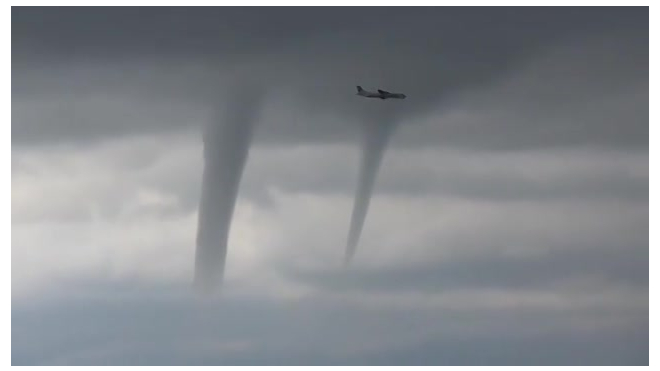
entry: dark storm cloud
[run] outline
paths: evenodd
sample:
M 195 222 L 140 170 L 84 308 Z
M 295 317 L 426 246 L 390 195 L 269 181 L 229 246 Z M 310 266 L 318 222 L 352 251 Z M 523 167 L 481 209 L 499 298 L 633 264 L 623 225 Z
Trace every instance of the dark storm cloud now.
M 227 8 L 159 8 L 83 8 L 61 9 L 13 9 L 12 32 L 14 123 L 14 142 L 34 141 L 50 137 L 60 140 L 95 137 L 144 130 L 152 131 L 202 124 L 200 116 L 213 107 L 240 80 L 255 80 L 270 92 L 265 105 L 279 105 L 258 139 L 283 141 L 348 140 L 356 134 L 350 126 L 372 115 L 353 95 L 355 84 L 407 92 L 410 98 L 398 114 L 400 121 L 439 109 L 445 113 L 456 104 L 459 93 L 470 93 L 462 104 L 483 115 L 462 121 L 444 117 L 401 135 L 401 142 L 501 146 L 597 142 L 642 145 L 647 129 L 641 124 L 647 116 L 648 96 L 635 96 L 626 110 L 598 104 L 577 111 L 566 103 L 590 104 L 621 90 L 621 85 L 608 83 L 634 73 L 635 79 L 623 79 L 625 88 L 636 87 L 648 77 L 648 10 L 644 8 L 430 8 L 426 9 L 344 8 Z M 512 75 L 527 61 L 550 47 L 577 41 L 578 48 L 562 58 L 569 64 L 582 60 L 576 71 L 560 69 L 559 74 L 524 82 L 505 103 L 506 112 L 487 110 L 501 105 L 500 92 L 480 100 L 471 95 Z M 161 101 L 160 105 L 127 117 L 117 113 L 127 111 L 119 106 L 95 109 L 78 98 L 90 94 L 98 96 L 126 96 L 127 91 L 136 104 L 125 103 L 131 113 L 144 102 Z M 593 43 L 591 37 L 613 51 L 604 57 L 590 50 Z M 318 124 L 319 115 L 333 115 L 331 128 Z M 169 114 L 167 106 L 179 113 L 170 120 L 161 119 Z M 63 101 L 62 93 L 73 94 L 74 103 Z M 582 82 L 582 90 L 569 84 L 574 80 Z M 625 59 L 610 59 L 611 55 L 626 55 Z M 558 127 L 552 116 L 566 124 Z M 591 72 L 589 80 L 579 77 Z M 475 129 L 483 134 L 475 138 Z M 589 119 L 579 119 L 590 112 Z M 626 127 L 620 130 L 625 117 Z
M 32 51 L 54 56 L 125 56 L 146 55 L 171 56 L 205 54 L 248 54 L 254 51 L 288 51 L 287 46 L 297 47 L 304 41 L 313 42 L 316 38 L 335 46 L 344 46 L 348 36 L 359 39 L 363 36 L 358 31 L 386 36 L 380 44 L 387 47 L 387 41 L 412 42 L 417 46 L 438 44 L 433 39 L 446 38 L 448 31 L 462 31 L 462 35 L 453 35 L 443 44 L 460 48 L 465 41 L 486 38 L 481 43 L 505 36 L 512 37 L 492 46 L 514 49 L 546 39 L 579 31 L 634 25 L 648 13 L 647 8 L 537 8 L 459 7 L 441 8 L 331 7 L 253 8 L 207 7 L 87 7 L 65 8 L 13 7 L 12 12 L 12 45 L 18 51 Z M 428 32 L 425 39 L 419 39 L 413 31 L 421 29 Z M 531 32 L 520 34 L 526 29 Z

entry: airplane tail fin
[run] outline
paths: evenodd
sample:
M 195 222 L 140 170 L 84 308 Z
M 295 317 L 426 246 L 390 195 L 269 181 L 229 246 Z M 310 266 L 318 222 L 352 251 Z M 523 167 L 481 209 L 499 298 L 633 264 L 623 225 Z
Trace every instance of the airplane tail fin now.
M 357 86 L 357 90 L 358 92 L 362 92 L 363 90 L 364 89 L 360 86 Z

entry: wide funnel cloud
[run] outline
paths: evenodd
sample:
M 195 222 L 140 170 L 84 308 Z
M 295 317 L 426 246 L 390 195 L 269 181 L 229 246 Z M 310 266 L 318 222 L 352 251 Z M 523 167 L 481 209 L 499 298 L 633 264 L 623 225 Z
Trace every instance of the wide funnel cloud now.
M 246 162 L 262 95 L 246 88 L 244 91 L 234 91 L 221 115 L 208 123 L 204 132 L 204 167 L 201 200 L 199 210 L 196 257 L 195 262 L 195 286 L 204 291 L 209 291 L 221 284 L 223 278 L 230 227 L 241 178 Z

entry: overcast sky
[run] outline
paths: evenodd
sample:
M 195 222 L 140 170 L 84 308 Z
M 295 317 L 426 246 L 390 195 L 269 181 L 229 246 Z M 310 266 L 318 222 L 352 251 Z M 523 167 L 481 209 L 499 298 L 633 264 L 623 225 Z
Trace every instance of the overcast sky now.
M 12 8 L 12 364 L 209 364 L 418 364 L 449 365 L 648 364 L 648 128 L 649 8 Z M 237 92 L 261 97 L 252 106 L 257 123 L 233 218 L 223 289 L 219 296 L 201 299 L 191 290 L 203 163 L 202 128 L 230 110 Z M 359 168 L 362 125 L 392 115 L 391 102 L 355 97 L 355 85 L 404 93 L 409 97 L 396 105 L 397 127 L 384 156 L 357 253 L 348 268 L 341 265 Z

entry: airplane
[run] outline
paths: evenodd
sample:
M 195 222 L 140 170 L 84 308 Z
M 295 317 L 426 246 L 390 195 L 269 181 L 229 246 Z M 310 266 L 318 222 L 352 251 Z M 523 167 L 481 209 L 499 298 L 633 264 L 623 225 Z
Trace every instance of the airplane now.
M 357 86 L 357 95 L 363 96 L 369 98 L 391 99 L 405 99 L 407 95 L 399 93 L 392 93 L 382 90 L 378 89 L 377 93 L 364 90 L 361 86 Z

